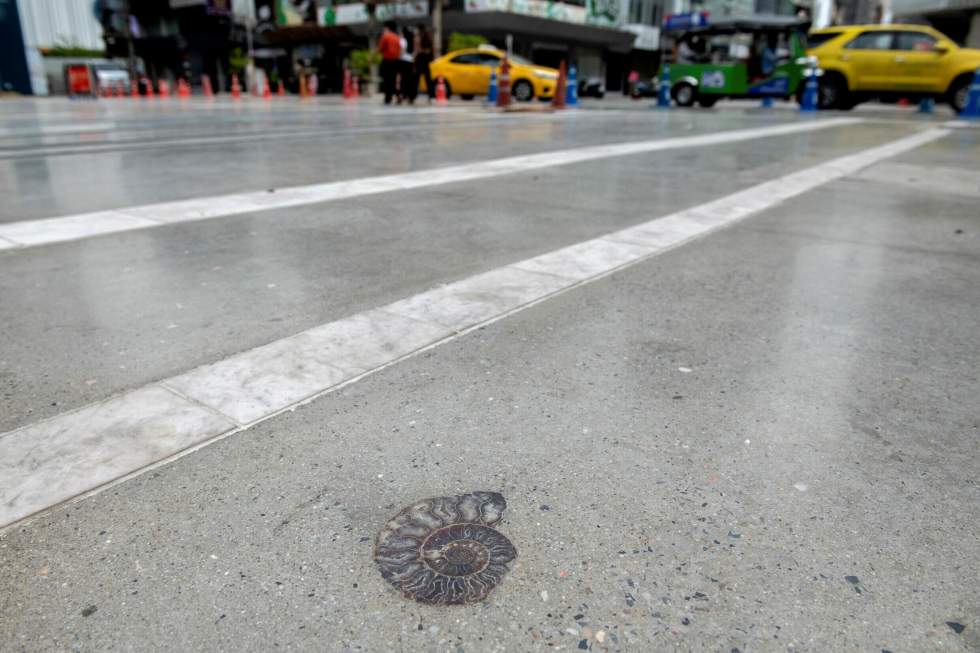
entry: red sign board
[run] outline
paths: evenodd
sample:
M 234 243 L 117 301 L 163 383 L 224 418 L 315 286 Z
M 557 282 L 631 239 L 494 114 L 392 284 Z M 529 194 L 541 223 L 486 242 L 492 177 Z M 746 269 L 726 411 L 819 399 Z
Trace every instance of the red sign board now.
M 68 92 L 69 95 L 93 95 L 93 86 L 89 66 L 85 64 L 70 64 L 65 66 L 65 75 Z

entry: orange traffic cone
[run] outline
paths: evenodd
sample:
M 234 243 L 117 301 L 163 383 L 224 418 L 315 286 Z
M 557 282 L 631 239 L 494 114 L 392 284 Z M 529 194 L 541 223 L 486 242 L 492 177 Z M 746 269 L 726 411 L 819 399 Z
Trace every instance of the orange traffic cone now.
M 277 89 L 277 96 L 282 97 L 286 95 L 284 84 L 281 80 L 278 82 Z
M 121 98 L 125 97 L 125 88 L 123 82 L 117 82 L 115 90 L 115 98 Z
M 350 71 L 348 67 L 344 65 L 343 74 L 343 81 L 342 94 L 345 99 L 350 99 L 353 97 L 352 82 Z
M 262 83 L 263 88 L 262 93 L 263 99 L 271 99 L 272 97 L 271 88 L 267 77 L 263 73 Z
M 149 79 L 144 77 L 143 79 L 144 85 L 145 83 L 146 95 L 143 97 L 149 98 L 156 97 L 154 92 L 152 83 Z
M 166 80 L 162 79 L 158 81 L 158 94 L 160 98 L 165 98 L 169 97 L 170 93 L 169 85 Z
M 510 65 L 506 57 L 501 64 L 498 82 L 497 107 L 504 108 L 509 107 L 511 103 Z
M 566 108 L 566 94 L 567 80 L 566 65 L 564 60 L 562 60 L 559 70 L 559 76 L 556 85 L 551 105 L 555 109 L 562 109 Z
M 179 98 L 186 99 L 191 97 L 191 90 L 190 85 L 184 78 L 179 78 L 177 85 L 177 93 Z
M 206 73 L 201 76 L 203 95 L 207 98 L 213 98 L 214 94 L 212 84 L 210 78 Z
M 231 89 L 231 94 L 233 99 L 237 100 L 241 98 L 241 86 L 237 74 L 233 72 L 232 76 Z
M 138 82 L 132 79 L 130 86 L 130 96 L 134 98 L 139 98 L 139 91 Z
M 444 105 L 448 104 L 447 91 L 444 78 L 443 76 L 439 76 L 436 85 L 436 94 L 435 103 L 438 105 Z
M 352 98 L 356 99 L 360 97 L 360 93 L 359 89 L 360 83 L 359 77 L 355 75 L 352 79 Z

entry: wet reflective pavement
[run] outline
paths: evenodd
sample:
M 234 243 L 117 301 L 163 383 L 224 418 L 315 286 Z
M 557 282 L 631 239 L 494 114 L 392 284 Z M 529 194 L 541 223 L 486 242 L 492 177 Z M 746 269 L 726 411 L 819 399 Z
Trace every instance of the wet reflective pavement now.
M 741 221 L 520 310 L 80 501 L 51 509 L 0 534 L 0 648 L 5 650 L 120 649 L 535 650 L 976 650 L 980 645 L 980 594 L 972 580 L 980 563 L 976 327 L 980 313 L 980 185 L 967 174 L 980 160 L 980 129 L 965 127 L 777 204 Z M 587 161 L 520 173 L 1 251 L 0 432 L 25 427 L 345 317 L 641 223 L 942 125 L 863 116 L 866 121 L 807 132 Z M 140 112 L 121 106 L 22 103 L 0 115 L 1 222 L 33 220 L 168 201 L 405 172 L 525 154 L 796 123 L 794 112 L 618 110 L 503 118 L 462 105 L 445 114 L 329 104 L 216 110 L 202 104 Z M 372 557 L 374 536 L 397 509 L 425 497 L 459 494 L 477 488 L 502 492 L 509 503 L 501 528 L 521 554 L 485 604 L 435 609 L 406 601 L 379 576 Z M 170 146 L 162 139 L 251 136 L 298 127 L 317 136 Z M 14 466 L 53 464 L 42 437 Z M 81 423 L 82 445 L 102 454 L 99 426 Z

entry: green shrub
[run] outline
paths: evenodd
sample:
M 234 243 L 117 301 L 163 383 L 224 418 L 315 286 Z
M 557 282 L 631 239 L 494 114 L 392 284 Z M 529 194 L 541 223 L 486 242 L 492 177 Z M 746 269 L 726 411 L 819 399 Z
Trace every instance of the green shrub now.
M 351 50 L 349 64 L 352 75 L 357 75 L 363 78 L 368 78 L 370 74 L 370 67 L 371 63 L 379 64 L 381 60 L 379 52 L 373 52 L 367 49 Z
M 449 51 L 471 48 L 475 48 L 488 42 L 486 38 L 482 36 L 473 34 L 467 34 L 456 32 L 449 34 L 448 45 Z

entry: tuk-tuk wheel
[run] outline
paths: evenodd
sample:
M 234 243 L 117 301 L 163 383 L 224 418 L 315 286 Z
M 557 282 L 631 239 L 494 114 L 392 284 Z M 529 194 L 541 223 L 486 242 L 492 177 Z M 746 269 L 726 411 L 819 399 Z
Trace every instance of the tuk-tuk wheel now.
M 678 82 L 671 88 L 671 95 L 678 106 L 684 107 L 688 107 L 692 106 L 696 98 L 696 90 L 693 85 L 687 82 Z

